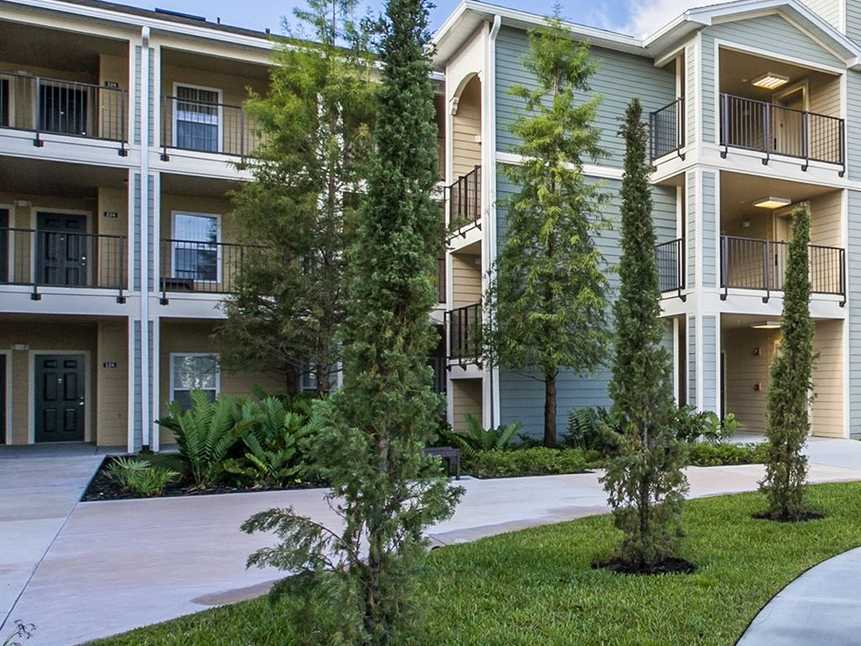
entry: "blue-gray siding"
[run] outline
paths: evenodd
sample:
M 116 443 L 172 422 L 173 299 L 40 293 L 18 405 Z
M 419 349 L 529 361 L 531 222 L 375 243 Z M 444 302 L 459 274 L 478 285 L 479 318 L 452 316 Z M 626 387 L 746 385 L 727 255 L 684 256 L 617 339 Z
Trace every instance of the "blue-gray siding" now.
M 133 377 L 134 391 L 133 428 L 133 447 L 134 451 L 140 450 L 143 440 L 143 431 L 141 402 L 143 397 L 146 396 L 147 405 L 150 419 L 153 419 L 153 360 L 154 356 L 153 321 L 148 322 L 149 343 L 146 354 L 149 371 L 148 387 L 145 396 L 142 382 L 141 366 L 143 361 L 142 342 L 142 328 L 140 320 L 134 320 L 133 325 L 133 350 L 135 362 L 135 368 Z
M 687 401 L 689 405 L 696 406 L 697 402 L 697 347 L 696 342 L 697 338 L 696 327 L 696 317 L 692 315 L 687 315 L 687 327 L 686 344 L 688 357 L 686 375 L 687 375 L 688 391 Z
M 133 267 L 132 271 L 134 276 L 133 287 L 135 291 L 140 291 L 141 287 L 141 239 L 139 234 L 142 214 L 141 193 L 141 177 L 140 173 L 135 173 L 132 180 L 133 184 L 133 219 L 135 235 L 133 237 Z
M 852 437 L 861 438 L 861 254 L 851 252 L 847 255 L 848 303 L 848 318 L 847 322 L 849 349 L 849 431 Z M 849 249 L 861 249 L 861 191 L 848 191 L 848 237 Z
M 702 93 L 701 102 L 703 118 L 703 141 L 716 143 L 716 117 L 715 110 L 716 66 L 714 45 L 716 40 L 727 41 L 743 46 L 767 51 L 776 55 L 800 59 L 820 65 L 835 67 L 843 67 L 842 62 L 815 41 L 777 14 L 773 14 L 744 20 L 720 24 L 705 28 L 702 33 Z
M 717 212 L 716 187 L 716 173 L 712 171 L 702 171 L 702 259 L 703 264 L 702 273 L 704 287 L 717 287 L 716 256 L 718 248 L 717 237 L 717 223 L 719 216 Z
M 861 1 L 857 0 L 845 0 L 846 14 L 846 34 L 857 43 L 861 43 Z
M 602 100 L 596 122 L 603 132 L 601 143 L 609 157 L 598 162 L 605 165 L 621 167 L 624 150 L 623 143 L 617 135 L 619 123 L 631 98 L 639 96 L 645 113 L 655 110 L 671 102 L 674 97 L 675 82 L 672 72 L 655 68 L 650 59 L 593 47 L 592 54 L 597 66 L 597 72 L 590 81 L 593 93 L 601 94 Z M 510 89 L 514 84 L 532 88 L 536 87 L 534 76 L 524 68 L 523 61 L 529 46 L 527 32 L 504 26 L 498 35 L 496 47 L 496 71 L 497 149 L 508 150 L 518 142 L 511 132 L 512 125 L 523 112 L 523 101 L 510 95 Z
M 141 46 L 136 46 L 134 52 L 134 76 L 135 100 L 132 108 L 134 117 L 133 124 L 133 142 L 138 145 L 141 143 L 141 130 L 140 99 L 142 86 L 141 84 L 142 66 L 141 62 L 142 58 L 141 54 L 142 50 Z
M 857 108 L 861 105 L 861 72 L 847 70 L 847 93 L 848 105 L 853 107 L 849 111 L 849 117 L 846 121 L 846 150 L 848 165 L 848 174 L 849 178 L 856 181 L 861 179 L 861 119 Z M 861 37 L 861 30 L 858 35 Z
M 718 328 L 716 316 L 712 315 L 702 316 L 702 366 L 703 410 L 717 411 L 717 336 Z
M 686 175 L 685 206 L 687 213 L 682 216 L 687 218 L 685 243 L 686 247 L 687 267 L 687 279 L 686 284 L 688 288 L 696 288 L 696 264 L 697 260 L 696 247 L 696 222 L 698 205 L 698 201 L 696 197 L 696 173 L 690 170 Z
M 524 425 L 524 433 L 539 437 L 543 430 L 543 413 L 544 385 L 526 371 L 500 370 L 500 423 L 519 421 Z M 568 412 L 573 408 L 611 405 L 607 390 L 611 370 L 606 366 L 587 376 L 579 376 L 569 370 L 561 371 L 557 381 L 558 405 L 558 433 L 565 433 Z M 595 180 L 600 182 L 611 198 L 604 211 L 604 216 L 612 223 L 613 229 L 602 233 L 599 244 L 608 264 L 608 272 L 612 289 L 617 290 L 618 278 L 611 268 L 617 264 L 620 257 L 619 230 L 619 215 L 621 182 L 617 180 Z M 659 243 L 676 238 L 676 195 L 674 187 L 654 186 L 653 191 L 655 232 Z M 517 190 L 508 180 L 500 164 L 497 175 L 498 179 L 497 185 L 498 201 L 497 218 L 500 246 L 504 238 L 506 211 L 504 204 L 505 199 Z M 672 328 L 668 327 L 664 340 L 668 351 L 672 353 Z

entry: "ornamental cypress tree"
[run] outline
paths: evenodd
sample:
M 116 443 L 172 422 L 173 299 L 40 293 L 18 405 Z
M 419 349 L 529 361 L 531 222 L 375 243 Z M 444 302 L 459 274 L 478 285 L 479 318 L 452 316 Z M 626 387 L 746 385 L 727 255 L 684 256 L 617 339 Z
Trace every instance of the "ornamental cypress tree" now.
M 442 400 L 432 390 L 432 371 L 426 360 L 436 341 L 429 315 L 435 300 L 434 274 L 439 243 L 438 209 L 431 194 L 437 178 L 433 94 L 425 0 L 389 0 L 380 29 L 381 84 L 377 96 L 375 146 L 354 244 L 349 251 L 350 295 L 342 340 L 345 350 L 344 388 L 315 406 L 315 422 L 319 429 L 317 452 L 322 474 L 331 485 L 330 505 L 344 520 L 344 531 L 334 534 L 288 510 L 270 510 L 249 519 L 244 526 L 245 531 L 276 530 L 283 541 L 274 548 L 252 554 L 249 563 L 303 572 L 318 586 L 327 586 L 332 594 L 316 596 L 329 601 L 342 620 L 338 638 L 365 644 L 408 644 L 414 620 L 413 580 L 427 548 L 423 533 L 428 526 L 450 516 L 463 490 L 449 486 L 437 461 L 423 456 L 423 448 L 437 429 Z
M 622 254 L 618 270 L 621 282 L 619 297 L 615 304 L 615 334 L 613 376 L 608 390 L 613 400 L 612 420 L 619 437 L 619 454 L 610 460 L 603 481 L 616 526 L 625 533 L 617 556 L 626 566 L 638 570 L 650 570 L 673 555 L 680 532 L 680 507 L 688 484 L 682 471 L 683 455 L 682 448 L 673 431 L 674 403 L 672 393 L 672 368 L 669 355 L 661 343 L 664 331 L 660 318 L 660 300 L 649 177 L 650 167 L 646 157 L 648 134 L 643 122 L 639 100 L 635 99 L 629 104 L 620 134 L 625 138 L 626 148 L 621 194 Z
M 813 396 L 812 372 L 814 360 L 813 344 L 814 326 L 809 314 L 810 287 L 808 269 L 808 247 L 810 239 L 810 216 L 808 207 L 804 205 L 794 208 L 793 237 L 789 245 L 784 287 L 782 342 L 771 367 L 767 414 L 768 453 L 765 479 L 759 484 L 768 501 L 767 517 L 777 520 L 788 521 L 802 520 L 811 514 L 804 501 L 804 488 L 807 472 L 807 458 L 801 453 L 809 431 L 809 406 Z
M 538 82 L 534 89 L 515 85 L 510 93 L 523 100 L 527 112 L 513 125 L 512 132 L 522 141 L 513 151 L 523 156 L 523 164 L 506 167 L 505 172 L 520 189 L 509 201 L 504 236 L 485 301 L 491 312 L 483 337 L 485 352 L 491 362 L 505 368 L 531 371 L 545 386 L 544 419 L 544 446 L 557 445 L 557 375 L 565 367 L 581 375 L 591 373 L 606 356 L 609 334 L 606 318 L 608 284 L 596 238 L 604 224 L 599 212 L 607 196 L 583 175 L 583 160 L 601 157 L 600 130 L 594 124 L 600 99 L 598 95 L 584 100 L 582 95 L 590 92 L 589 80 L 595 69 L 587 44 L 573 41 L 557 15 L 544 27 L 529 32 L 530 50 L 523 64 Z
M 308 372 L 315 377 L 319 393 L 327 393 L 342 356 L 335 337 L 345 317 L 347 278 L 345 254 L 356 209 L 354 196 L 364 178 L 364 166 L 370 145 L 374 90 L 366 30 L 351 19 L 357 0 L 308 0 L 307 8 L 295 10 L 299 34 L 308 31 L 314 42 L 291 41 L 277 46 L 268 95 L 254 97 L 246 104 L 260 130 L 260 143 L 249 166 L 254 179 L 233 193 L 234 213 L 243 241 L 252 244 L 231 260 L 237 291 L 226 300 L 227 319 L 218 328 L 222 362 L 230 369 L 263 371 L 282 376 L 289 391 L 300 374 Z

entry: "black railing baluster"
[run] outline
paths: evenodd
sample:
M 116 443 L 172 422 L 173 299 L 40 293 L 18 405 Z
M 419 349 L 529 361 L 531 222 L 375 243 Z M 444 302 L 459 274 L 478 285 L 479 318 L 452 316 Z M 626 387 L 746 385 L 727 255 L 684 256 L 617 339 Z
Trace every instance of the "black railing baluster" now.
M 672 102 L 655 111 L 650 114 L 650 156 L 651 162 L 670 153 L 681 151 L 684 146 L 684 100 L 682 96 Z M 684 160 L 684 155 L 680 155 Z

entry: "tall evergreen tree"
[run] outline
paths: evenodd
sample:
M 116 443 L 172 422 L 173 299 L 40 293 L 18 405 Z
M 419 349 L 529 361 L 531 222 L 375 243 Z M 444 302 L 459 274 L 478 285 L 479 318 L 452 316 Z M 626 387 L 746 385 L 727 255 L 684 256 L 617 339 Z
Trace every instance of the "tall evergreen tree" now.
M 629 104 L 621 131 L 626 147 L 621 195 L 621 238 L 622 254 L 619 266 L 620 292 L 614 307 L 615 327 L 613 374 L 609 389 L 613 401 L 612 419 L 619 436 L 619 454 L 610 460 L 603 481 L 616 525 L 625 534 L 618 556 L 624 563 L 639 569 L 648 569 L 673 555 L 680 532 L 680 507 L 688 484 L 682 470 L 683 452 L 673 430 L 674 404 L 672 392 L 672 369 L 669 354 L 662 346 L 663 328 L 660 319 L 660 296 L 656 261 L 649 165 L 646 156 L 648 137 L 639 100 L 635 99 Z
M 221 347 L 221 360 L 228 368 L 265 371 L 282 375 L 288 388 L 302 372 L 315 377 L 319 392 L 327 392 L 342 355 L 334 337 L 344 320 L 347 286 L 345 253 L 356 208 L 355 194 L 362 180 L 370 142 L 369 130 L 373 117 L 373 91 L 367 32 L 351 20 L 357 0 L 308 0 L 307 8 L 294 11 L 299 23 L 298 34 L 311 36 L 313 42 L 294 39 L 276 48 L 269 95 L 253 97 L 246 106 L 260 129 L 260 144 L 251 163 L 253 179 L 233 194 L 234 212 L 243 241 L 255 244 L 243 249 L 242 263 L 235 267 L 238 291 L 226 301 L 227 318 L 216 333 Z
M 793 237 L 789 245 L 789 255 L 784 282 L 782 342 L 771 367 L 767 414 L 768 453 L 765 479 L 759 484 L 768 501 L 767 516 L 779 520 L 802 520 L 809 512 L 804 500 L 804 488 L 807 472 L 807 458 L 801 453 L 809 431 L 809 407 L 813 394 L 812 372 L 814 360 L 813 342 L 814 326 L 809 314 L 810 293 L 808 247 L 810 240 L 810 216 L 808 207 L 804 205 L 794 208 Z
M 557 439 L 557 403 L 556 382 L 560 370 L 567 367 L 582 375 L 593 371 L 606 355 L 609 334 L 606 318 L 608 285 L 596 237 L 605 223 L 599 214 L 606 197 L 597 185 L 583 175 L 583 162 L 603 155 L 599 144 L 600 130 L 594 124 L 600 97 L 594 96 L 584 101 L 582 95 L 590 92 L 589 80 L 595 69 L 586 44 L 573 41 L 558 17 L 549 20 L 547 26 L 530 32 L 530 49 L 523 65 L 537 80 L 536 87 L 513 86 L 511 93 L 524 101 L 526 113 L 517 120 L 511 131 L 522 141 L 514 150 L 524 157 L 522 165 L 508 166 L 505 172 L 520 191 L 508 201 L 503 241 L 485 300 L 491 311 L 483 338 L 490 361 L 505 368 L 532 371 L 545 385 L 544 424 L 544 445 L 555 446 Z
M 342 340 L 345 349 L 344 386 L 325 401 L 317 402 L 316 419 L 320 432 L 317 450 L 323 475 L 331 485 L 330 504 L 346 522 L 341 534 L 332 534 L 289 510 L 269 510 L 245 522 L 245 531 L 276 529 L 283 540 L 277 547 L 251 555 L 251 564 L 271 565 L 312 574 L 312 580 L 335 586 L 334 603 L 343 618 L 355 618 L 351 639 L 366 644 L 409 644 L 414 608 L 411 598 L 414 576 L 427 548 L 423 533 L 428 526 L 451 515 L 462 490 L 450 487 L 437 462 L 424 456 L 422 449 L 436 430 L 442 402 L 432 389 L 432 372 L 426 360 L 435 341 L 429 315 L 435 300 L 434 272 L 439 240 L 439 212 L 431 195 L 436 181 L 435 130 L 426 0 L 389 0 L 380 28 L 381 83 L 378 94 L 374 136 L 375 146 L 354 244 L 350 250 L 350 295 Z

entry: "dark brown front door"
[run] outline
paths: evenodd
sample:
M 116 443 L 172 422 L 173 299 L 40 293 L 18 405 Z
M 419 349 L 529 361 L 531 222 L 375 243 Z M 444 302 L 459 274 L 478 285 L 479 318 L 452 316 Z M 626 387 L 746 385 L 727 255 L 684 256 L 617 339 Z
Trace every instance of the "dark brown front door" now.
M 36 443 L 84 441 L 85 402 L 85 367 L 83 355 L 35 355 L 35 439 Z

